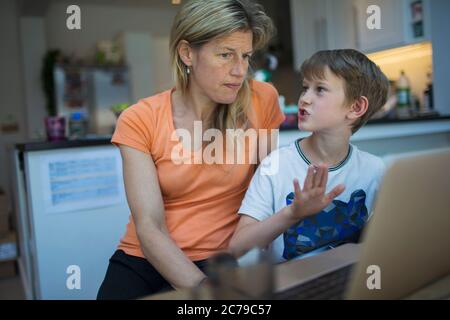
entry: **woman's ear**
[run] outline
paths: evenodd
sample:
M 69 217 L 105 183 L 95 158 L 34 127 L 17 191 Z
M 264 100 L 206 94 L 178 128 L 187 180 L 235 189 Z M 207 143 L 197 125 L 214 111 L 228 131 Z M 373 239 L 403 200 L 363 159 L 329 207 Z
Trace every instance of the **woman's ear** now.
M 367 97 L 363 96 L 361 96 L 355 100 L 351 106 L 349 111 L 347 115 L 347 119 L 354 120 L 361 117 L 367 112 L 369 103 Z
M 181 60 L 182 60 L 185 65 L 189 67 L 192 66 L 193 55 L 193 51 L 191 47 L 187 41 L 185 40 L 181 40 L 178 45 L 178 50 L 177 50 Z

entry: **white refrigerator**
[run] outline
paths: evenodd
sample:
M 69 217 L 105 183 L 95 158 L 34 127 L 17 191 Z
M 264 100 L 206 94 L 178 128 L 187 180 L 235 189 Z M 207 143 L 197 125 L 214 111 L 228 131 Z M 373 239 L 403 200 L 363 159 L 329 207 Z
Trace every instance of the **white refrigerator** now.
M 17 230 L 19 238 L 19 269 L 27 299 L 95 299 L 100 285 L 104 277 L 110 256 L 114 253 L 121 237 L 124 233 L 130 212 L 126 200 L 123 183 L 120 152 L 106 140 L 97 143 L 91 142 L 83 146 L 79 141 L 77 147 L 69 147 L 47 148 L 45 144 L 29 144 L 15 149 L 13 154 L 15 198 L 17 217 Z

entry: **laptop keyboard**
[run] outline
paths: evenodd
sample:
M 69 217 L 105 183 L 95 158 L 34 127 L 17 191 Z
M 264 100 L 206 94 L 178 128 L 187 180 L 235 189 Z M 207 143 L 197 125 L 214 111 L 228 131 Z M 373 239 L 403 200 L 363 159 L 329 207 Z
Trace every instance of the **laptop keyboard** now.
M 347 282 L 349 278 L 352 267 L 352 265 L 350 265 L 326 274 L 320 277 L 294 287 L 285 291 L 275 294 L 275 299 L 280 300 L 340 300 L 344 298 L 344 294 Z

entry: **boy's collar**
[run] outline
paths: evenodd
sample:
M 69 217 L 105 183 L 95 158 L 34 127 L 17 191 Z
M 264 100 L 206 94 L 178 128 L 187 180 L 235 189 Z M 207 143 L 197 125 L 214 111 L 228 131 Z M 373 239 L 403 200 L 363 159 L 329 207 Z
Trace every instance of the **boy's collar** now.
M 335 166 L 328 168 L 328 172 L 329 172 L 335 171 L 341 168 L 350 160 L 353 149 L 353 147 L 350 143 L 348 152 L 346 156 L 340 163 Z M 301 158 L 305 161 L 308 166 L 312 164 L 310 160 L 307 158 L 302 149 L 300 145 L 300 142 L 304 139 L 302 138 L 295 140 L 295 145 L 298 152 Z

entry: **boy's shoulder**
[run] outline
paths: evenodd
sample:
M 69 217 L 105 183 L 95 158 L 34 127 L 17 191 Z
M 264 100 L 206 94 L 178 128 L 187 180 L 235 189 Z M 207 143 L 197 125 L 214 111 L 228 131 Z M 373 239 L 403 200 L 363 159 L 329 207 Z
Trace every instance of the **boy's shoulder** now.
M 286 172 L 288 172 L 294 167 L 298 169 L 303 165 L 300 162 L 300 158 L 297 153 L 294 143 L 290 143 L 290 144 L 280 147 L 274 150 L 262 160 L 258 168 L 259 174 L 264 175 L 270 176 L 271 178 L 278 179 L 286 175 Z
M 375 155 L 365 151 L 358 149 L 356 146 L 352 145 L 353 153 L 356 160 L 357 161 L 364 165 L 365 168 L 370 168 L 371 171 L 376 171 L 376 173 L 382 173 L 385 169 L 385 165 L 383 160 L 379 157 Z
M 270 163 L 274 161 L 280 161 L 280 160 L 284 161 L 288 161 L 294 157 L 295 155 L 295 145 L 294 143 L 290 143 L 287 145 L 285 145 L 273 150 L 263 159 L 261 163 Z

